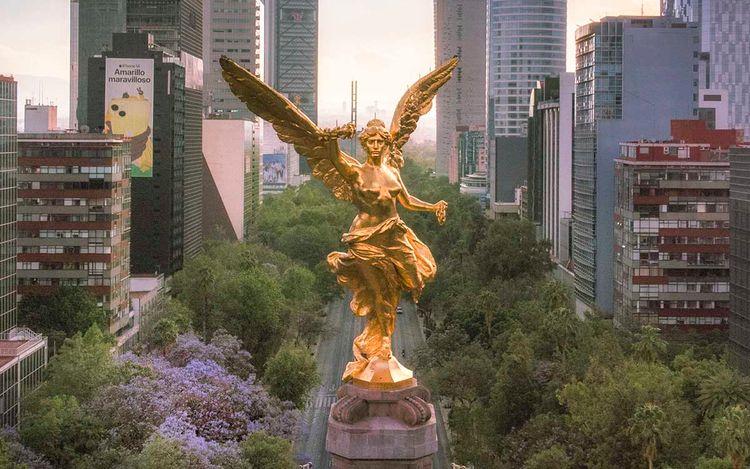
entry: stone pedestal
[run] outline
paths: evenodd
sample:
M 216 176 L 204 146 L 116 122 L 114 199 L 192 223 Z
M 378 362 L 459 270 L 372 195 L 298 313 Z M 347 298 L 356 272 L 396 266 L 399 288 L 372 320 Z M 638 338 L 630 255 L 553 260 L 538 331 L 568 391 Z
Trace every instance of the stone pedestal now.
M 401 383 L 399 389 L 381 389 L 363 382 L 342 385 L 337 392 L 338 399 L 331 409 L 326 440 L 326 449 L 331 455 L 333 469 L 433 469 L 432 456 L 438 449 L 435 414 L 428 391 L 412 378 Z

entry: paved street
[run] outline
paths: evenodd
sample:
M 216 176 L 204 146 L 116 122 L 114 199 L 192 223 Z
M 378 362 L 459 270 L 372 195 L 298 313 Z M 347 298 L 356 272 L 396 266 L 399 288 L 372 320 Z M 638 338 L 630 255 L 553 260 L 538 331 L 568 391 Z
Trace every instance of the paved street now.
M 315 469 L 329 468 L 329 459 L 325 449 L 325 442 L 328 415 L 335 398 L 335 392 L 340 384 L 340 377 L 347 362 L 352 358 L 351 347 L 352 340 L 363 328 L 363 319 L 352 316 L 347 299 L 330 304 L 327 320 L 328 333 L 319 344 L 317 352 L 317 363 L 322 383 L 313 393 L 305 415 L 301 432 L 295 447 L 297 453 L 305 455 L 311 459 Z M 416 348 L 424 342 L 414 305 L 409 302 L 404 302 L 404 313 L 398 316 L 396 330 L 393 340 L 393 351 L 404 365 L 413 368 L 412 361 Z M 443 452 L 447 439 L 439 409 L 436 409 L 437 414 L 439 445 L 440 449 L 434 460 L 434 469 L 442 469 L 451 467 Z

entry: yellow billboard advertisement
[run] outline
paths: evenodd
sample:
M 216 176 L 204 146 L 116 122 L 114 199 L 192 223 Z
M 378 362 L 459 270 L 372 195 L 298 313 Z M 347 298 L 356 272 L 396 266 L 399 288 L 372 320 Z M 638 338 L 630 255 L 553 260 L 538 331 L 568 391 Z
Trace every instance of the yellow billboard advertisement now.
M 131 177 L 153 177 L 153 111 L 154 67 L 153 59 L 107 58 L 105 78 L 105 126 L 104 133 L 120 134 L 130 140 L 131 168 Z

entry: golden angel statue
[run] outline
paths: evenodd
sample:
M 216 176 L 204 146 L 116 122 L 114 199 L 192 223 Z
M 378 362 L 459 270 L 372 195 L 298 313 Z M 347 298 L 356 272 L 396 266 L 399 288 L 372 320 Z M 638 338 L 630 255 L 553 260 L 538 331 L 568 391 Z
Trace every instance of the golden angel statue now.
M 227 57 L 221 57 L 224 78 L 234 94 L 240 98 L 254 114 L 271 123 L 281 140 L 294 146 L 297 152 L 306 158 L 315 176 L 321 179 L 337 198 L 353 203 L 359 211 L 349 230 L 341 239 L 349 250 L 329 254 L 328 263 L 339 283 L 352 291 L 351 309 L 355 315 L 366 317 L 366 327 L 353 343 L 354 360 L 347 365 L 342 380 L 385 388 L 412 381 L 412 372 L 399 363 L 391 352 L 391 338 L 395 330 L 396 312 L 402 292 L 409 291 L 416 302 L 426 282 L 431 281 L 436 273 L 436 264 L 429 249 L 398 216 L 397 203 L 410 210 L 435 212 L 439 224 L 445 223 L 447 202 L 428 203 L 410 195 L 400 176 L 403 161 L 401 150 L 415 129 L 419 117 L 429 111 L 438 89 L 448 81 L 459 60 L 455 57 L 412 85 L 398 104 L 389 131 L 380 119 L 370 120 L 360 134 L 359 139 L 367 155 L 367 162 L 361 163 L 340 149 L 337 139 L 354 137 L 357 131 L 352 123 L 333 129 L 320 129 L 289 100 Z

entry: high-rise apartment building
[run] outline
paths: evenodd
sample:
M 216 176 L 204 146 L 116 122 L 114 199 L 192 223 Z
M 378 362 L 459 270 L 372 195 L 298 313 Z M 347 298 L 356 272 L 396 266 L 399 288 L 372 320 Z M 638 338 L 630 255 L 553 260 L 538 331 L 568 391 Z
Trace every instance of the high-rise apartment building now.
M 731 364 L 746 374 L 750 374 L 750 146 L 745 145 L 732 148 L 729 153 L 730 165 L 730 199 L 729 203 L 730 217 L 730 300 L 729 341 L 729 360 Z
M 195 200 L 194 187 L 187 185 L 187 134 L 203 124 L 187 123 L 187 100 L 192 99 L 192 107 L 201 108 L 200 95 L 188 94 L 185 89 L 186 68 L 174 52 L 152 43 L 148 34 L 124 33 L 114 35 L 113 50 L 89 60 L 89 88 L 88 111 L 90 129 L 105 129 L 105 111 L 112 120 L 114 113 L 124 112 L 127 119 L 129 105 L 140 112 L 131 121 L 123 120 L 124 127 L 111 129 L 114 134 L 118 131 L 131 133 L 141 144 L 139 153 L 150 144 L 153 156 L 151 168 L 145 166 L 131 171 L 131 206 L 132 212 L 131 235 L 131 272 L 138 274 L 162 273 L 169 275 L 182 268 L 186 238 L 184 216 L 189 201 Z M 117 84 L 109 82 L 108 63 L 110 68 L 119 69 L 119 64 L 128 67 L 137 64 L 153 84 L 153 96 L 137 95 L 122 97 L 107 90 Z M 198 152 L 202 166 L 202 148 Z M 202 198 L 202 186 L 196 196 Z M 109 93 L 110 101 L 104 101 Z M 154 122 L 149 123 L 149 114 Z
M 16 325 L 16 228 L 16 210 L 17 138 L 17 83 L 12 76 L 0 75 L 0 333 L 6 332 Z
M 750 135 L 750 35 L 747 31 L 747 26 L 750 22 L 750 2 L 738 0 L 662 0 L 662 14 L 678 17 L 685 21 L 693 21 L 699 23 L 701 31 L 701 64 L 700 87 L 716 90 L 724 90 L 728 91 L 729 115 L 728 128 L 743 129 L 746 135 Z
M 47 362 L 47 339 L 25 328 L 16 326 L 17 313 L 16 290 L 17 216 L 16 212 L 17 192 L 16 184 L 17 164 L 17 83 L 12 76 L 0 75 L 0 427 L 17 427 L 22 415 L 21 401 L 42 383 Z
M 486 125 L 486 99 L 485 95 L 486 73 L 486 0 L 434 0 L 435 62 L 437 67 L 454 56 L 459 57 L 460 61 L 451 78 L 442 88 L 436 99 L 437 140 L 436 174 L 449 177 L 452 183 L 460 180 L 460 171 L 455 166 L 456 156 L 458 152 L 457 127 L 473 127 Z
M 565 71 L 567 0 L 489 0 L 487 23 L 487 126 L 490 155 L 490 192 L 492 201 L 506 204 L 515 202 L 515 188 L 523 183 L 527 174 L 526 136 L 530 90 L 534 88 L 536 81 Z
M 203 124 L 203 139 L 205 163 L 203 232 L 206 239 L 244 240 L 248 236 L 260 205 L 260 124 L 249 120 L 231 119 L 206 119 Z
M 614 160 L 619 154 L 619 143 L 637 138 L 668 140 L 670 136 L 670 120 L 675 119 L 692 119 L 698 116 L 698 89 L 699 33 L 697 25 L 666 17 L 607 17 L 579 28 L 576 32 L 576 103 L 573 163 L 573 262 L 578 310 L 595 307 L 610 315 L 613 309 L 613 258 Z
M 131 32 L 147 33 L 152 35 L 155 43 L 176 53 L 184 69 L 184 114 L 183 182 L 184 186 L 183 215 L 183 251 L 185 256 L 189 257 L 198 253 L 202 246 L 202 207 L 203 167 L 202 144 L 203 98 L 203 0 L 127 0 L 127 30 Z M 134 185 L 134 198 L 138 197 L 138 188 Z
M 615 168 L 616 197 L 614 233 L 615 270 L 614 275 L 614 320 L 620 327 L 635 328 L 648 324 L 668 329 L 704 331 L 727 329 L 729 313 L 729 148 L 741 141 L 742 132 L 733 130 L 709 130 L 701 120 L 672 121 L 672 138 L 666 142 L 642 141 L 622 143 Z
M 253 119 L 254 117 L 243 103 L 232 93 L 222 75 L 222 71 L 219 61 L 221 55 L 226 55 L 245 68 L 263 78 L 264 18 L 264 6 L 262 0 L 204 0 L 203 20 L 204 36 L 203 47 L 204 69 L 203 91 L 204 105 L 207 114 L 236 119 Z
M 18 180 L 18 242 L 17 271 L 19 295 L 48 295 L 63 286 L 82 287 L 94 296 L 103 308 L 110 312 L 110 332 L 118 335 L 129 326 L 130 220 L 130 142 L 118 135 L 67 133 L 27 133 L 19 135 Z
M 71 43 L 70 52 L 70 114 L 68 128 L 77 129 L 80 123 L 87 123 L 88 58 L 110 49 L 112 45 L 112 34 L 126 32 L 126 12 L 127 0 L 70 0 L 70 16 L 71 20 L 70 39 Z
M 568 252 L 561 247 L 570 245 L 561 235 L 568 231 L 561 228 L 561 224 L 569 224 L 572 211 L 572 160 L 575 81 L 573 73 L 562 73 L 557 76 L 548 77 L 538 82 L 536 88 L 532 92 L 529 112 L 528 141 L 529 170 L 527 179 L 529 219 L 538 226 L 539 237 L 551 241 L 551 256 L 558 263 L 566 265 L 570 257 Z

